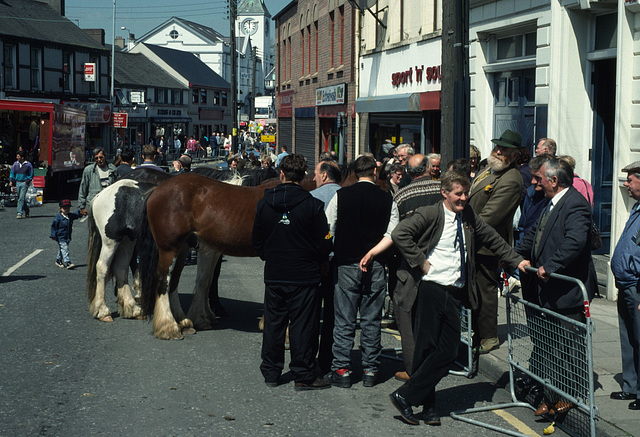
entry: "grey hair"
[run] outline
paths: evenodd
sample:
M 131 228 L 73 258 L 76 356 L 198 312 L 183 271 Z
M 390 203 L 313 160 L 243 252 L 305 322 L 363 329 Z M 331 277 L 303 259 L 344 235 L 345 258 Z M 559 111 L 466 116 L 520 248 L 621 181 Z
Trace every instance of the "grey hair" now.
M 559 186 L 565 188 L 572 186 L 573 182 L 573 171 L 570 165 L 565 161 L 554 158 L 545 163 L 545 169 L 544 176 L 548 179 L 555 177 L 557 178 Z
M 413 147 L 411 145 L 407 144 L 402 144 L 398 146 L 397 149 L 399 152 L 402 148 L 403 149 L 406 151 L 407 155 L 411 156 L 415 155 L 415 151 Z
M 550 155 L 546 155 L 537 156 L 532 158 L 529 162 L 529 166 L 531 170 L 536 172 L 540 171 L 541 167 L 548 161 L 552 159 Z

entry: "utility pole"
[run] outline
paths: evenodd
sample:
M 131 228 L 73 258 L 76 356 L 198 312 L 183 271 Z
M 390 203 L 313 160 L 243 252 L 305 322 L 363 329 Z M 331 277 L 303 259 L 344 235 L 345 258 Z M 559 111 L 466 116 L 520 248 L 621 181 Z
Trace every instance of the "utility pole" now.
M 470 142 L 469 128 L 470 124 L 469 69 L 468 43 L 469 39 L 469 0 L 443 1 L 442 58 L 441 117 L 441 146 L 442 162 L 446 163 L 455 158 L 468 158 Z
M 252 80 L 251 95 L 251 99 L 249 117 L 250 121 L 255 119 L 255 99 L 256 95 L 255 91 L 256 85 L 256 79 L 257 57 L 257 47 L 252 47 Z
M 231 149 L 234 154 L 238 152 L 238 113 L 237 90 L 237 54 L 236 45 L 235 26 L 237 18 L 237 0 L 229 0 L 230 35 L 230 47 L 231 69 L 231 96 L 232 130 L 232 140 Z

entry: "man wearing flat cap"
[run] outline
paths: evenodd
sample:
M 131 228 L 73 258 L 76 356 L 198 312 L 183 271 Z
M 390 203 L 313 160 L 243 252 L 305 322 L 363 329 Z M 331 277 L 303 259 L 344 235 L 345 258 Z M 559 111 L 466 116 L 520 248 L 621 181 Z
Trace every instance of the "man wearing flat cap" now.
M 624 183 L 629 195 L 635 202 L 631 210 L 630 216 L 616 246 L 610 263 L 618 293 L 617 307 L 618 311 L 622 361 L 622 391 L 611 393 L 610 398 L 618 400 L 632 400 L 628 407 L 632 410 L 640 410 L 640 311 L 638 311 L 640 303 L 640 295 L 638 285 L 640 281 L 640 228 L 640 161 L 636 161 L 621 170 L 627 174 L 627 179 Z
M 522 141 L 520 133 L 505 129 L 500 138 L 491 140 L 495 145 L 487 161 L 487 167 L 480 171 L 474 180 L 469 192 L 469 204 L 477 215 L 486 223 L 495 229 L 502 238 L 509 243 L 513 244 L 513 216 L 520 203 L 523 184 L 522 176 L 514 164 Z M 499 259 L 487 247 L 480 247 L 476 255 L 476 273 L 479 302 L 471 302 L 476 335 L 474 341 L 480 353 L 487 353 L 499 346 L 497 331 L 498 289 L 497 275 Z

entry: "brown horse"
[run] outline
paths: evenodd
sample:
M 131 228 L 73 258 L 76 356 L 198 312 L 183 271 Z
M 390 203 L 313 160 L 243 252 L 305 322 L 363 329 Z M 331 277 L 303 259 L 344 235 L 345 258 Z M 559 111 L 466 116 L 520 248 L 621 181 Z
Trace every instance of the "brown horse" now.
M 221 254 L 240 257 L 257 256 L 251 244 L 251 238 L 257 203 L 264 195 L 264 191 L 278 184 L 279 180 L 270 180 L 257 187 L 245 187 L 228 185 L 193 173 L 186 173 L 175 177 L 154 189 L 147 200 L 146 211 L 149 227 L 142 230 L 140 240 L 140 269 L 142 273 L 142 303 L 145 314 L 154 314 L 153 323 L 154 335 L 161 339 L 181 339 L 183 333 L 194 333 L 194 320 L 197 326 L 205 320 L 212 318 L 206 295 L 214 273 L 211 269 L 198 274 L 194 299 L 187 316 L 183 312 L 176 292 L 178 279 L 184 264 L 182 251 L 188 238 L 193 235 L 198 238 L 199 248 L 198 256 L 210 258 L 213 264 Z M 307 177 L 300 184 L 308 190 L 315 188 L 312 177 Z M 343 185 L 354 183 L 355 179 L 345 178 Z
M 149 196 L 146 209 L 149 228 L 142 231 L 140 245 L 142 281 L 142 303 L 146 314 L 154 314 L 153 324 L 154 336 L 163 339 L 180 339 L 183 333 L 193 333 L 193 322 L 183 313 L 176 293 L 178 273 L 182 268 L 182 263 L 176 263 L 185 242 L 193 234 L 199 239 L 199 256 L 214 257 L 220 254 L 242 257 L 257 256 L 251 244 L 251 237 L 257 202 L 264 196 L 264 190 L 277 185 L 278 180 L 268 181 L 258 187 L 243 187 L 230 185 L 195 174 L 186 173 L 175 177 L 168 183 L 161 184 Z M 196 294 L 188 314 L 202 314 L 208 311 L 207 291 L 214 271 L 210 271 L 197 278 Z M 304 180 L 307 187 L 312 180 Z

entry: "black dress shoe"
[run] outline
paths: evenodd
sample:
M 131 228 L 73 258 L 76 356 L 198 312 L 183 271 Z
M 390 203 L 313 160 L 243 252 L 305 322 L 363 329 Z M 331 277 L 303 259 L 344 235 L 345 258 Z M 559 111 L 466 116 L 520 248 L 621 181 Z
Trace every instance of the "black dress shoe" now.
M 327 380 L 318 377 L 314 381 L 309 383 L 299 382 L 295 382 L 294 386 L 294 390 L 298 391 L 326 389 L 331 387 L 331 382 Z
M 610 394 L 610 398 L 616 400 L 634 400 L 636 399 L 636 395 L 628 392 L 621 391 L 619 392 L 613 392 Z
M 423 419 L 425 423 L 426 424 L 432 426 L 440 426 L 441 424 L 441 420 L 435 408 L 436 407 L 432 407 L 428 409 L 423 411 Z
M 628 408 L 631 410 L 640 410 L 640 399 L 636 399 L 635 401 L 629 404 Z
M 391 402 L 401 415 L 405 422 L 412 425 L 419 425 L 420 421 L 414 414 L 411 406 L 405 398 L 400 395 L 397 391 L 396 391 L 389 395 L 389 398 Z

